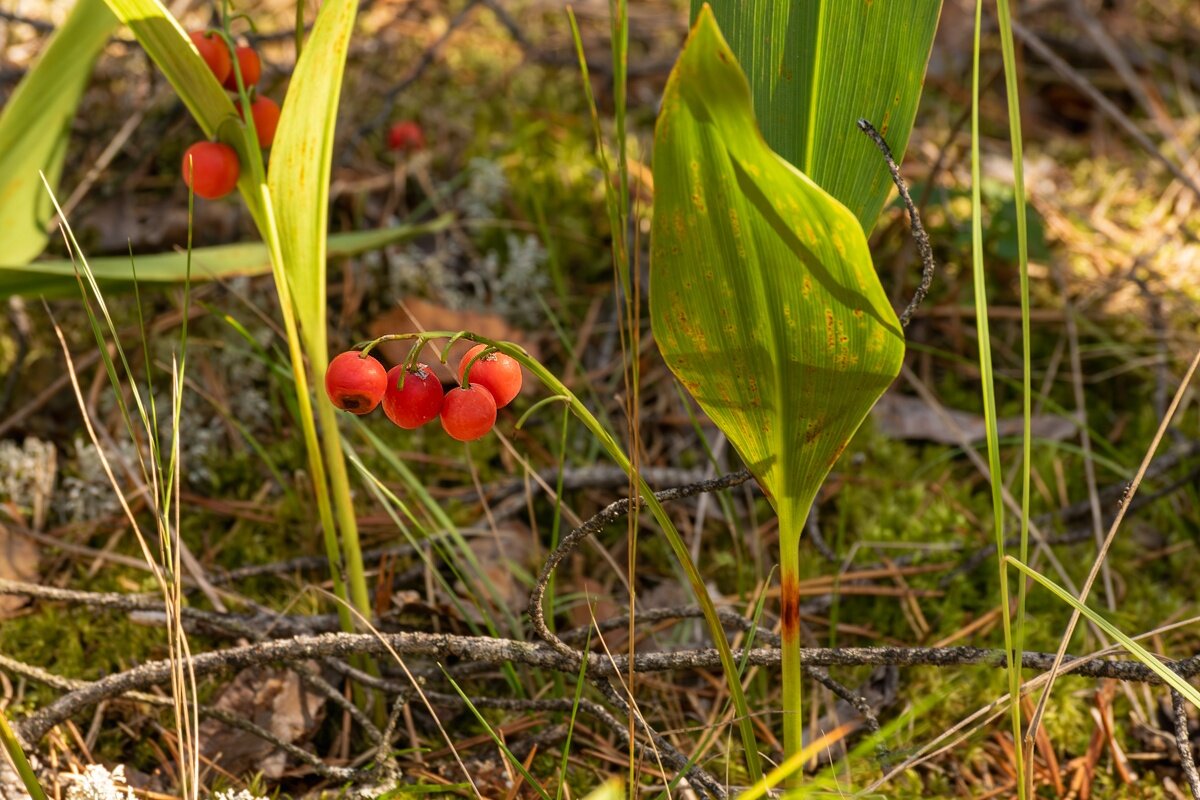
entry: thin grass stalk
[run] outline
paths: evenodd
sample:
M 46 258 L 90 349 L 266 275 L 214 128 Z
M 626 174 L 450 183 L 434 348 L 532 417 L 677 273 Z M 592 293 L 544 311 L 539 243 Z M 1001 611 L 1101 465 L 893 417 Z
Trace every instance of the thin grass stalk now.
M 568 7 L 568 16 L 583 80 L 585 95 L 592 117 L 597 157 L 605 180 L 605 201 L 613 241 L 611 254 L 615 290 L 619 297 L 618 332 L 622 355 L 622 369 L 627 427 L 627 449 L 631 462 L 628 491 L 631 500 L 635 495 L 640 449 L 638 430 L 638 383 L 637 347 L 640 317 L 635 279 L 631 274 L 628 241 L 628 180 L 625 119 L 626 81 L 626 54 L 628 39 L 627 11 L 624 0 L 610 0 L 611 44 L 613 67 L 614 114 L 617 144 L 617 170 L 613 172 L 608 158 L 598 109 L 592 92 L 584 48 L 573 10 Z M 627 645 L 631 665 L 636 649 L 636 564 L 638 524 L 635 505 L 626 519 L 627 529 L 628 616 Z M 628 782 L 631 793 L 636 785 L 637 762 L 631 748 L 628 761 Z M 625 681 L 631 705 L 635 705 L 636 676 L 631 666 Z M 635 718 L 630 714 L 628 735 L 632 741 L 636 735 Z
M 1005 76 L 1013 173 L 1020 290 L 1023 374 L 1023 433 L 1019 561 L 1028 564 L 1032 455 L 1032 374 L 1030 302 L 1027 219 L 1023 159 L 1023 141 L 1020 108 L 1019 78 L 1015 52 L 1011 9 L 1009 0 L 996 0 Z M 1021 664 L 1025 641 L 1027 578 L 1018 582 L 1016 623 L 1013 664 Z M 1018 711 L 1015 722 L 1014 735 L 1015 750 L 1026 749 L 1023 755 L 1032 756 L 1034 743 L 1031 737 L 1023 739 L 1019 736 L 1020 719 Z M 1032 770 L 1026 774 L 1025 795 L 1031 794 Z M 1016 686 L 1020 687 L 1021 677 L 1019 668 L 1015 668 Z
M 184 362 L 172 362 L 172 432 L 169 448 L 170 456 L 166 466 L 158 423 L 157 404 L 152 394 L 143 400 L 116 328 L 96 279 L 51 188 L 45 184 L 72 257 L 77 259 L 77 276 L 86 313 L 130 437 L 137 446 L 138 435 L 124 400 L 115 364 L 106 347 L 104 330 L 91 302 L 94 297 L 126 375 L 150 453 L 148 465 L 139 446 L 136 451 L 145 487 L 150 494 L 158 542 L 158 561 L 153 556 L 134 513 L 129 508 L 92 427 L 74 375 L 61 331 L 57 331 L 67 356 L 72 382 L 90 435 L 104 465 L 106 473 L 141 546 L 142 552 L 159 586 L 166 611 L 168 655 L 172 664 L 171 681 L 173 708 L 180 750 L 179 777 L 181 794 L 187 798 L 198 798 L 200 777 L 198 729 L 194 726 L 198 715 L 198 695 L 188 642 L 182 624 L 182 544 L 180 538 L 180 425 Z M 187 334 L 186 318 L 191 295 L 185 281 L 184 324 L 181 330 L 181 354 L 186 354 Z M 190 246 L 193 203 L 189 198 L 189 242 Z M 148 354 L 148 343 L 143 332 L 143 351 Z M 190 249 L 188 266 L 190 278 Z
M 640 474 L 641 452 L 640 425 L 640 274 L 631 251 L 629 239 L 630 202 L 628 181 L 626 110 L 628 28 L 627 0 L 610 0 L 611 33 L 616 151 L 616 171 L 617 193 L 606 192 L 610 220 L 615 218 L 617 226 L 613 231 L 613 267 L 623 286 L 624 320 L 620 334 L 627 415 L 627 449 L 632 465 L 628 488 L 628 498 L 636 498 L 637 488 L 635 477 Z M 631 705 L 636 704 L 636 676 L 633 666 L 638 638 L 636 634 L 636 582 L 639 518 L 639 509 L 633 504 L 627 518 L 628 623 L 626 637 L 630 668 L 625 678 Z M 628 762 L 628 782 L 631 792 L 636 784 L 637 766 L 634 749 L 630 747 Z M 635 734 L 634 717 L 630 714 L 629 733 L 631 742 Z M 597 147 L 603 149 L 603 141 L 597 141 Z
M 575 685 L 573 696 L 573 703 L 562 751 L 559 767 L 559 781 L 556 791 L 555 800 L 562 800 L 563 792 L 566 785 L 571 743 L 575 728 L 579 706 L 586 681 L 587 661 L 585 657 L 581 662 Z M 589 629 L 587 638 L 582 649 L 583 654 L 590 652 L 591 642 L 591 630 Z
M 997 548 L 999 589 L 1002 612 L 1001 616 L 1008 675 L 1010 711 L 1013 732 L 1015 769 L 1020 800 L 1026 800 L 1026 787 L 1021 731 L 1022 725 L 1019 697 L 1020 677 L 1019 663 L 1014 662 L 1013 620 L 1009 603 L 1008 568 L 1004 558 L 1006 554 L 1001 470 L 992 359 L 988 318 L 988 306 L 983 248 L 980 137 L 980 61 L 982 30 L 983 0 L 976 0 L 972 66 L 971 99 L 971 149 L 972 261 L 977 333 L 988 456 L 989 475 L 992 497 L 994 534 Z
M 33 800 L 47 800 L 47 796 L 42 789 L 34 771 L 6 717 L 0 708 L 0 739 L 27 791 Z
M 467 708 L 476 719 L 483 727 L 487 734 L 509 762 L 520 774 L 527 784 L 536 791 L 541 800 L 552 800 L 544 788 L 528 771 L 524 764 L 511 751 L 463 690 L 442 664 L 438 664 L 444 676 Z

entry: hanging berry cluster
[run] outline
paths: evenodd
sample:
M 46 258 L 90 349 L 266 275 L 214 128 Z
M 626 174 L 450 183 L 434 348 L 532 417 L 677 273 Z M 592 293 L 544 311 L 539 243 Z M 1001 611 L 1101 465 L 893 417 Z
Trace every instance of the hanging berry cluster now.
M 336 407 L 358 415 L 368 414 L 382 403 L 385 415 L 396 425 L 405 429 L 416 429 L 439 417 L 446 434 L 459 441 L 473 441 L 486 435 L 496 423 L 497 409 L 508 405 L 520 391 L 522 383 L 521 366 L 514 358 L 498 352 L 485 353 L 487 345 L 480 344 L 468 351 L 461 360 L 458 369 L 458 378 L 466 386 L 456 386 L 445 393 L 440 381 L 426 364 L 397 365 L 388 372 L 374 357 L 355 351 L 344 352 L 333 359 L 326 372 L 325 385 L 330 400 Z
M 245 46 L 236 46 L 232 54 L 224 39 L 216 33 L 209 31 L 195 31 L 188 35 L 218 82 L 226 89 L 238 93 L 238 72 L 250 100 L 250 111 L 260 147 L 267 148 L 273 141 L 281 111 L 279 105 L 270 99 L 257 93 L 257 84 L 261 76 L 261 63 L 255 49 Z M 183 156 L 182 169 L 185 182 L 198 196 L 208 199 L 218 199 L 230 193 L 236 186 L 241 171 L 236 151 L 228 145 L 220 142 L 203 141 L 190 146 Z M 239 115 L 245 119 L 240 99 L 234 99 Z M 233 58 L 237 59 L 237 69 L 234 68 Z

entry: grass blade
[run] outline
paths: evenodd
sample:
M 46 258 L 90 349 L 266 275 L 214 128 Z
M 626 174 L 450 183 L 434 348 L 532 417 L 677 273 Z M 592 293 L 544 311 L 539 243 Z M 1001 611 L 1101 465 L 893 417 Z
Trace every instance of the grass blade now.
M 1200 692 L 1184 679 L 1130 637 L 1123 633 L 1097 612 L 1088 607 L 1063 588 L 1059 586 L 1050 579 L 1011 556 L 1006 556 L 1004 561 L 1038 583 L 1113 638 L 1135 658 L 1161 678 L 1164 682 L 1177 691 L 1196 707 L 1200 709 Z
M 482 726 L 493 741 L 502 752 L 507 760 L 518 770 L 525 780 L 538 794 L 544 800 L 553 800 L 541 785 L 528 771 L 524 765 L 509 749 L 491 726 L 478 710 L 467 695 L 444 667 L 439 664 L 443 674 L 468 709 Z
M 983 245 L 980 138 L 980 64 L 983 0 L 976 0 L 973 51 L 971 123 L 971 141 L 972 265 L 979 359 L 987 443 L 989 476 L 992 498 L 994 534 L 997 546 L 999 587 L 1005 652 L 1014 652 L 1013 623 L 1009 600 L 1008 573 L 1005 563 L 1005 521 L 995 393 L 988 315 L 988 306 Z M 1021 680 L 1019 664 L 1010 663 L 1007 668 L 1014 747 L 1014 755 L 1019 797 L 1024 800 L 1026 792 L 1021 730 L 1022 724 L 1019 700 L 1019 689 Z
M 1023 433 L 1021 471 L 1021 505 L 1019 559 L 1023 563 L 1028 562 L 1029 549 L 1032 454 L 1032 339 L 1030 317 L 1030 289 L 1028 255 L 1028 238 L 1023 159 L 1023 151 L 1017 66 L 1013 40 L 1012 18 L 1009 0 L 997 0 L 997 7 L 1004 65 L 1012 158 L 1020 288 L 1023 375 L 1022 394 Z M 1014 663 L 1021 664 L 1025 640 L 1026 602 L 1027 582 L 1023 580 L 1018 584 L 1016 617 L 1013 646 L 1015 652 Z M 1024 745 L 1020 734 L 1020 715 L 1014 703 L 1014 751 L 1026 750 L 1025 755 L 1032 755 L 1033 740 L 1027 736 Z M 1023 780 L 1022 797 L 1030 793 L 1032 773 L 1025 777 L 1020 774 L 1023 761 L 1018 761 L 1018 780 Z M 1010 670 L 1010 674 L 1016 674 L 1019 689 L 1020 675 L 1018 670 Z
M 33 800 L 48 800 L 40 785 L 31 765 L 26 756 L 22 747 L 10 725 L 5 714 L 0 709 L 0 739 L 27 791 Z

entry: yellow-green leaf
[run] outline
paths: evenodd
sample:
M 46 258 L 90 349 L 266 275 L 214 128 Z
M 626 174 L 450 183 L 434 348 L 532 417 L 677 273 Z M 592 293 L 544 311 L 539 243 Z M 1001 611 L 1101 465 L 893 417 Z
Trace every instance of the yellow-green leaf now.
M 670 368 L 736 448 L 772 499 L 784 525 L 800 525 L 818 486 L 877 399 L 898 373 L 904 349 L 900 326 L 875 273 L 861 226 L 851 212 L 768 147 L 755 125 L 749 86 L 710 12 L 703 10 L 668 83 L 656 132 L 653 170 L 656 189 L 652 235 L 650 307 L 655 338 Z M 784 529 L 785 541 L 797 541 L 800 531 Z
M 44 50 L 14 91 L 0 115 L 0 240 L 4 245 L 0 261 L 7 266 L 22 266 L 38 256 L 48 241 L 47 226 L 52 215 L 52 207 L 38 172 L 44 173 L 51 186 L 57 186 L 62 170 L 72 119 L 96 58 L 117 22 L 102 0 L 79 0 L 61 27 L 54 32 Z
M 309 38 L 294 71 L 283 107 L 271 154 L 268 179 L 292 295 L 310 359 L 324 365 L 325 316 L 326 304 L 325 256 L 330 172 L 338 107 L 346 57 L 357 10 L 356 0 L 326 0 L 322 5 Z
M 258 241 L 193 249 L 191 260 L 191 281 L 265 274 L 271 271 L 268 247 Z M 0 298 L 15 294 L 36 295 L 78 294 L 75 263 L 67 259 L 36 261 L 21 269 L 0 269 Z M 428 223 L 333 235 L 329 239 L 328 258 L 349 257 L 444 229 L 449 223 L 450 217 L 441 217 Z M 136 276 L 139 283 L 182 283 L 187 275 L 187 257 L 184 251 L 135 256 Z M 134 277 L 129 255 L 89 259 L 92 271 L 101 287 L 109 290 L 130 286 Z
M 886 137 L 898 160 L 902 160 L 913 125 L 941 7 L 941 0 L 806 0 L 802 2 L 778 2 L 774 0 L 711 0 L 716 16 L 752 86 L 755 108 L 766 141 L 780 154 L 849 208 L 869 234 L 892 187 L 888 172 L 873 144 L 856 129 L 856 120 L 866 118 Z M 693 13 L 698 12 L 703 0 L 692 0 Z

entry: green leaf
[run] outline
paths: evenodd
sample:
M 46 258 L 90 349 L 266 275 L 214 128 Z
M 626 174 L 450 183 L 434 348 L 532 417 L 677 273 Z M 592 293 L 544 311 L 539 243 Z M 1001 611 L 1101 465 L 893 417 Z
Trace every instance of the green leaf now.
M 326 0 L 320 9 L 310 37 L 295 68 L 281 114 L 271 154 L 268 179 L 291 289 L 309 358 L 324 365 L 326 292 L 325 270 L 329 185 L 337 112 L 346 57 L 357 9 L 355 0 Z
M 703 9 L 667 85 L 655 138 L 653 173 L 656 188 L 651 243 L 650 302 L 654 335 L 667 365 L 726 436 L 758 480 L 779 516 L 785 755 L 797 753 L 802 745 L 801 686 L 799 651 L 799 541 L 802 527 L 819 486 L 875 402 L 899 372 L 904 350 L 901 328 L 874 270 L 862 226 L 850 211 L 768 147 L 755 124 L 750 88 L 708 7 Z
M 192 250 L 191 281 L 195 281 L 265 274 L 271 271 L 269 251 L 263 243 L 239 243 Z M 78 293 L 75 266 L 68 258 L 35 262 L 20 269 L 0 268 L 0 298 L 15 294 L 52 296 Z M 337 258 L 353 256 L 444 229 L 449 223 L 450 217 L 444 216 L 427 223 L 397 226 L 376 230 L 338 234 L 329 237 L 328 258 Z M 136 276 L 139 283 L 182 283 L 187 276 L 187 255 L 182 251 L 135 256 Z M 89 264 L 99 284 L 106 290 L 131 287 L 133 277 L 129 255 L 91 259 Z
M 1196 707 L 1200 709 L 1200 692 L 1177 673 L 1127 635 L 1123 633 L 1098 613 L 1088 607 L 1077 598 L 1048 578 L 1011 556 L 1005 556 L 1004 561 L 1034 580 L 1077 611 L 1117 641 L 1136 659 L 1157 675 L 1168 685 L 1177 691 Z
M 898 373 L 904 349 L 899 323 L 875 274 L 863 232 L 852 213 L 769 149 L 755 126 L 748 86 L 712 15 L 703 11 L 667 86 L 655 139 L 654 178 L 656 187 L 652 235 L 650 304 L 655 337 L 669 366 L 741 454 L 782 514 L 782 504 L 807 506 L 820 483 L 871 407 Z
M 36 61 L 14 91 L 0 115 L 0 242 L 4 243 L 3 259 L 9 264 L 24 265 L 40 255 L 48 241 L 47 227 L 51 217 L 51 204 L 39 176 L 43 172 L 52 187 L 57 186 L 65 157 L 71 122 L 95 60 L 117 22 L 102 0 L 79 0 L 61 27 L 57 29 Z
M 886 166 L 871 142 L 856 129 L 857 119 L 866 118 L 884 135 L 898 160 L 902 160 L 912 128 L 941 7 L 941 0 L 810 0 L 790 3 L 773 0 L 711 0 L 716 17 L 749 78 L 763 134 L 771 147 L 849 208 L 858 218 L 866 232 L 871 232 L 892 187 Z M 692 0 L 693 15 L 699 12 L 702 0 Z
M 251 142 L 232 102 L 196 49 L 181 25 L 158 0 L 106 0 L 111 10 L 131 31 L 171 84 L 207 137 L 217 139 L 231 146 L 237 151 L 241 168 L 238 184 L 248 209 L 261 230 L 263 226 L 263 206 L 251 167 L 251 147 L 257 149 L 257 142 Z

